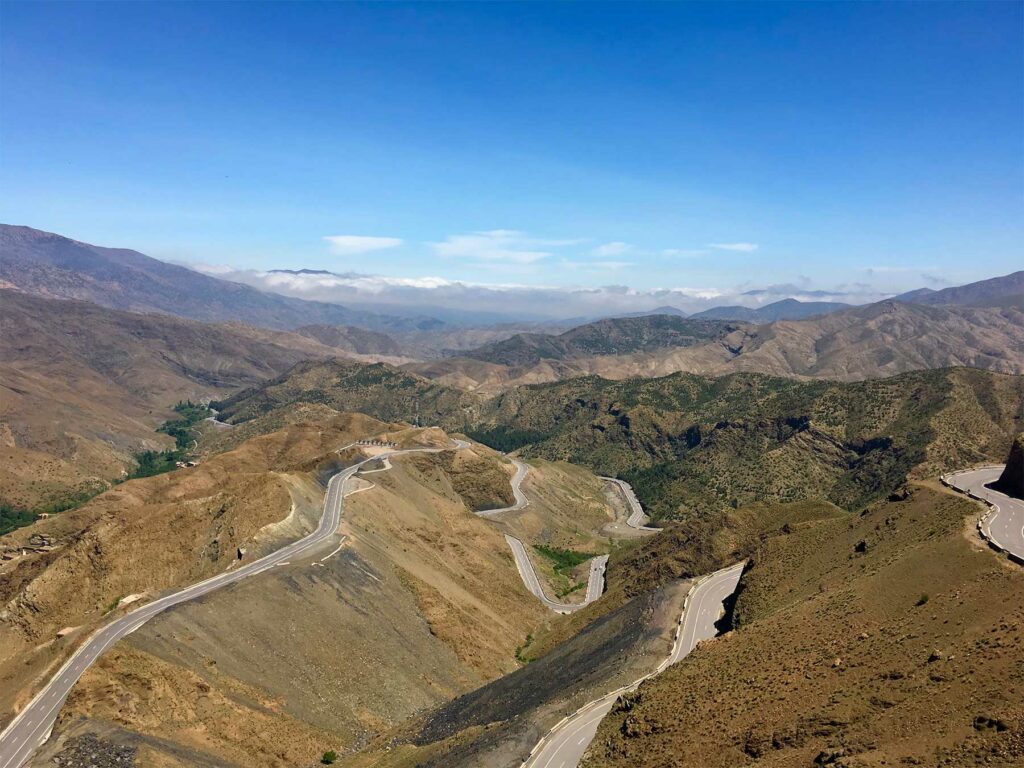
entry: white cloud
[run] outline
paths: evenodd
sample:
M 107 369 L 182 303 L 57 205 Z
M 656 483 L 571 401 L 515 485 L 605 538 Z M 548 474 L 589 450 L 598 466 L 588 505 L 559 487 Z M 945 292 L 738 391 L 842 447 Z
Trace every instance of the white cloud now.
M 759 247 L 758 244 L 746 242 L 735 242 L 733 243 L 712 243 L 708 244 L 708 247 L 719 250 L 722 250 L 747 253 L 756 251 Z
M 614 260 L 602 259 L 600 260 L 588 260 L 580 261 L 562 260 L 559 265 L 566 269 L 594 273 L 616 271 L 631 268 L 636 266 L 636 262 L 620 260 Z
M 682 258 L 692 258 L 705 255 L 707 251 L 700 249 L 688 249 L 671 248 L 667 249 L 663 249 L 660 253 L 663 257 Z
M 340 255 L 353 255 L 393 248 L 402 244 L 403 240 L 399 238 L 346 235 L 335 235 L 322 238 L 329 243 L 332 251 Z
M 610 316 L 648 310 L 667 305 L 692 313 L 717 305 L 759 306 L 785 298 L 820 301 L 831 300 L 862 304 L 892 295 L 869 284 L 857 283 L 839 285 L 826 289 L 817 287 L 806 277 L 793 283 L 764 284 L 748 283 L 729 287 L 712 285 L 639 289 L 620 284 L 603 286 L 531 284 L 520 282 L 470 282 L 434 276 L 409 277 L 305 270 L 283 271 L 239 270 L 216 266 L 191 264 L 192 268 L 265 290 L 296 297 L 337 303 L 392 314 L 419 314 L 441 316 L 436 312 L 480 313 L 484 315 L 504 315 L 511 319 L 527 319 Z M 547 263 L 550 272 L 583 276 L 601 275 L 609 281 L 632 278 L 634 263 L 612 259 L 576 259 L 560 257 Z M 530 239 L 519 233 L 504 232 L 482 235 L 487 242 L 515 240 L 519 244 Z
M 448 236 L 445 241 L 431 244 L 436 254 L 446 258 L 464 258 L 490 262 L 506 262 L 516 264 L 530 264 L 551 256 L 549 251 L 537 250 L 530 246 L 533 242 L 524 233 L 514 230 L 491 230 L 466 234 Z
M 463 234 L 450 235 L 442 242 L 429 243 L 431 247 L 437 255 L 446 258 L 457 258 L 474 260 L 482 262 L 503 263 L 523 265 L 530 264 L 543 260 L 553 255 L 550 249 L 580 244 L 587 241 L 579 239 L 552 239 L 534 238 L 519 230 L 497 229 Z
M 628 252 L 634 247 L 628 243 L 618 241 L 603 244 L 595 248 L 591 252 L 592 255 L 598 257 L 607 257 L 618 256 Z

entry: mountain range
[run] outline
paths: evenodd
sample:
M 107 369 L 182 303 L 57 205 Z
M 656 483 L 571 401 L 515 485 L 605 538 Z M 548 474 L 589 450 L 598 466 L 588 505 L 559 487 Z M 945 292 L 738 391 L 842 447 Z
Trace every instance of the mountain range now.
M 849 304 L 838 302 L 804 301 L 788 298 L 756 308 L 740 306 L 728 306 L 716 307 L 696 313 L 691 317 L 761 323 L 782 320 L 797 320 L 815 316 L 828 314 L 850 308 Z
M 24 226 L 0 225 L 0 285 L 28 293 L 54 298 L 85 300 L 104 307 L 137 312 L 156 312 L 209 322 L 242 322 L 273 329 L 289 329 L 308 324 L 358 325 L 374 329 L 413 330 L 439 326 L 439 322 L 428 318 L 400 318 L 381 316 L 324 302 L 308 301 L 260 291 L 249 286 L 217 278 L 127 249 L 99 247 Z
M 1003 487 L 1019 487 L 1024 419 L 1024 323 L 1019 275 L 857 307 L 793 302 L 734 319 L 656 312 L 580 323 L 459 328 L 277 297 L 123 251 L 100 249 L 22 228 L 5 228 L 0 258 L 0 510 L 7 533 L 0 537 L 0 723 L 4 725 L 93 631 L 160 596 L 244 568 L 318 527 L 327 477 L 365 458 L 364 474 L 351 477 L 336 539 L 155 617 L 107 650 L 73 687 L 35 765 L 295 766 L 517 768 L 548 730 L 597 697 L 620 689 L 656 668 L 679 638 L 680 614 L 699 577 L 743 561 L 739 590 L 708 618 L 708 637 L 691 656 L 617 699 L 582 761 L 585 766 L 907 766 L 935 753 L 937 765 L 1018 765 L 1024 752 L 1016 675 L 1024 588 L 1019 569 L 989 550 L 973 531 L 981 509 L 935 482 L 940 472 L 1010 459 Z M 519 539 L 542 591 L 573 602 L 589 592 L 588 573 L 596 555 L 608 555 L 601 597 L 570 616 L 553 613 L 537 600 L 509 546 Z M 630 503 L 608 476 L 629 482 L 661 533 L 629 526 Z M 526 507 L 487 516 L 518 497 L 506 452 L 524 464 Z M 141 476 L 144 452 L 174 448 L 163 474 Z M 381 442 L 429 451 L 380 459 Z M 250 323 L 209 321 L 244 309 Z M 196 414 L 188 429 L 173 425 L 182 411 Z

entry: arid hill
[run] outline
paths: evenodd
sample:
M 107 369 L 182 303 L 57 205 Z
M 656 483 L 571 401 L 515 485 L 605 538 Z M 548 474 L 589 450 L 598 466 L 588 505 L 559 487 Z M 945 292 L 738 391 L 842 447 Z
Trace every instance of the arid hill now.
M 334 420 L 298 425 L 249 441 L 235 450 L 216 456 L 194 468 L 123 483 L 81 506 L 0 537 L 0 650 L 0 673 L 3 710 L 10 711 L 14 695 L 53 659 L 61 654 L 79 635 L 55 642 L 56 633 L 64 627 L 90 627 L 111 611 L 122 597 L 145 592 L 153 594 L 172 586 L 191 583 L 220 572 L 237 560 L 240 547 L 251 557 L 261 545 L 260 532 L 273 533 L 267 526 L 291 519 L 278 533 L 295 538 L 309 521 L 319 519 L 321 495 L 315 480 L 316 462 L 329 460 L 331 452 L 353 440 L 401 429 L 361 415 L 335 414 Z
M 44 299 L 6 290 L 0 292 L 0 457 L 0 501 L 30 508 L 73 492 L 78 488 L 119 477 L 137 451 L 167 447 L 173 442 L 153 430 L 171 414 L 170 407 L 180 400 L 217 398 L 271 377 L 304 359 L 329 357 L 344 353 L 306 336 L 239 325 L 210 325 L 163 315 L 149 315 L 105 309 L 82 301 Z
M 717 378 L 680 373 L 658 378 L 615 381 L 592 376 L 514 388 L 490 398 L 462 392 L 382 364 L 367 366 L 335 360 L 300 364 L 268 384 L 241 392 L 224 403 L 224 416 L 237 423 L 298 403 L 325 403 L 339 410 L 362 410 L 386 420 L 421 418 L 461 432 L 499 449 L 552 460 L 565 460 L 630 480 L 645 505 L 659 518 L 686 516 L 754 502 L 823 498 L 853 510 L 894 491 L 908 474 L 929 475 L 986 460 L 1002 460 L 1024 417 L 1024 378 L 964 368 L 912 372 L 889 378 L 850 383 L 782 378 L 744 372 Z
M 1024 625 L 1024 572 L 995 556 L 964 528 L 981 510 L 966 499 L 942 492 L 934 484 L 916 487 L 907 499 L 877 503 L 858 516 L 830 516 L 785 527 L 756 547 L 741 583 L 736 609 L 737 631 L 702 644 L 692 655 L 622 699 L 602 723 L 581 765 L 585 768 L 653 768 L 668 765 L 691 768 L 826 766 L 845 767 L 908 765 L 1011 768 L 1024 762 L 1024 708 L 1012 682 L 1019 673 Z
M 1019 300 L 1024 294 L 1024 271 L 1018 271 L 1011 274 L 939 290 L 921 289 L 897 296 L 896 300 L 931 305 L 1000 306 L 1005 306 Z
M 811 301 L 807 302 L 790 298 L 771 303 L 761 307 L 753 308 L 741 306 L 724 306 L 716 307 L 696 313 L 690 317 L 700 318 L 738 321 L 754 323 L 763 323 L 781 320 L 798 320 L 831 313 L 850 308 L 851 305 L 840 302 Z
M 460 388 L 490 393 L 513 386 L 592 374 L 613 379 L 662 376 L 681 371 L 711 375 L 745 371 L 792 377 L 853 381 L 889 376 L 908 371 L 956 366 L 967 366 L 1008 373 L 1024 373 L 1024 309 L 1015 305 L 986 308 L 924 306 L 888 301 L 803 320 L 778 321 L 762 325 L 720 326 L 725 333 L 698 338 L 685 345 L 674 345 L 672 338 L 655 335 L 644 342 L 648 351 L 625 351 L 628 345 L 590 343 L 586 351 L 577 345 L 567 349 L 560 339 L 581 329 L 556 337 L 517 337 L 455 358 L 407 365 L 410 370 Z M 599 326 L 582 326 L 595 334 Z M 481 367 L 480 357 L 492 365 Z
M 363 412 L 386 420 L 403 420 L 412 423 L 435 424 L 451 424 L 450 415 L 468 409 L 470 413 L 478 403 L 478 397 L 444 386 L 386 364 L 367 365 L 346 360 L 335 359 L 324 361 L 316 360 L 301 362 L 276 378 L 238 393 L 218 403 L 222 420 L 239 423 L 270 413 L 278 408 L 300 402 L 324 404 L 339 410 Z
M 562 360 L 599 355 L 622 355 L 671 348 L 684 348 L 721 340 L 739 328 L 736 324 L 710 320 L 689 319 L 671 315 L 652 315 L 647 316 L 607 319 L 579 326 L 556 336 L 545 334 L 521 334 L 466 352 L 464 356 L 477 360 L 511 366 L 523 366 L 538 363 L 543 360 Z
M 396 357 L 403 356 L 403 347 L 387 334 L 353 326 L 325 325 L 306 325 L 295 329 L 295 333 L 318 341 L 327 346 L 357 354 L 370 355 L 386 355 Z
M 497 522 L 476 516 L 474 510 L 511 502 L 510 465 L 487 447 L 477 446 L 451 452 L 395 457 L 353 481 L 341 528 L 343 546 L 309 555 L 163 614 L 111 649 L 74 689 L 43 761 L 81 733 L 99 732 L 124 744 L 144 744 L 139 765 L 308 765 L 328 749 L 356 750 L 377 734 L 518 669 L 517 646 L 553 616 L 523 585 Z M 54 549 L 7 562 L 8 603 L 0 629 L 0 674 L 12 698 L 47 663 L 60 658 L 100 615 L 115 616 L 119 597 L 144 592 L 147 600 L 172 584 L 186 583 L 229 568 L 241 546 L 246 561 L 309 530 L 318 517 L 322 491 L 315 479 L 355 456 L 333 454 L 337 445 L 372 434 L 406 445 L 445 443 L 444 433 L 385 424 L 358 414 L 329 414 L 317 406 L 316 419 L 253 438 L 190 469 L 125 484 L 82 507 L 0 540 L 9 546 L 45 535 Z M 600 480 L 584 470 L 542 464 L 531 472 L 529 489 L 538 519 L 556 520 L 564 499 L 588 499 L 594 508 L 573 522 L 588 529 L 610 518 Z M 65 624 L 82 627 L 61 640 L 51 639 Z M 655 632 L 668 634 L 674 625 L 667 621 Z

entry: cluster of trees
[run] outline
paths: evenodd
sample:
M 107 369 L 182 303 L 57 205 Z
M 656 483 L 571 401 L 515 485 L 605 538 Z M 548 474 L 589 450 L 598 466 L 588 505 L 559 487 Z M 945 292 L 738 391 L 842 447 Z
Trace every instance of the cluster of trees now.
M 193 403 L 189 400 L 180 402 L 173 408 L 180 417 L 167 421 L 156 430 L 175 438 L 175 448 L 163 451 L 144 451 L 135 455 L 137 467 L 130 475 L 131 478 L 149 477 L 176 469 L 176 463 L 185 459 L 194 442 L 193 431 L 196 424 L 213 415 L 213 411 L 206 405 Z
M 37 517 L 36 513 L 23 509 L 14 507 L 6 502 L 0 502 L 0 535 L 3 535 L 16 529 L 30 524 L 35 521 Z
M 494 427 L 467 429 L 465 433 L 468 437 L 501 452 L 510 452 L 527 445 L 540 442 L 548 438 L 549 434 L 537 430 L 523 429 L 518 429 L 504 425 L 498 425 Z

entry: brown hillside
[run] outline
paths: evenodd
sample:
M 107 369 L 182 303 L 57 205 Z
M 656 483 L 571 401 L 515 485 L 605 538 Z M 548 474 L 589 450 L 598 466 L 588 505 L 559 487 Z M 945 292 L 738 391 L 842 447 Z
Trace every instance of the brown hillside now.
M 542 359 L 529 364 L 497 365 L 463 357 L 410 365 L 410 370 L 460 388 L 491 392 L 517 385 L 544 382 L 591 374 L 610 379 L 662 376 L 682 371 L 716 376 L 741 371 L 796 377 L 853 381 L 890 376 L 907 371 L 958 366 L 968 366 L 1006 373 L 1024 373 L 1024 314 L 1019 307 L 985 308 L 922 306 L 889 301 L 802 320 L 778 321 L 759 326 L 743 326 L 721 338 L 691 345 L 624 354 L 558 354 L 559 360 Z M 531 348 L 533 352 L 547 348 L 538 343 Z
M 83 302 L 50 300 L 0 290 L 0 442 L 4 460 L 0 476 L 0 499 L 18 506 L 33 507 L 82 484 L 102 482 L 119 476 L 136 451 L 169 447 L 174 442 L 153 430 L 170 415 L 170 407 L 180 400 L 219 397 L 271 377 L 304 358 L 336 356 L 338 351 L 304 336 L 237 325 L 208 325 L 161 315 L 146 315 L 108 310 Z
M 321 493 L 309 470 L 315 469 L 318 458 L 357 438 L 375 435 L 390 426 L 361 416 L 356 422 L 343 416 L 335 423 L 299 424 L 249 442 L 193 468 L 124 483 L 77 508 L 0 537 L 0 548 L 10 559 L 0 563 L 0 685 L 2 711 L 9 712 L 16 696 L 50 661 L 62 657 L 87 628 L 99 621 L 123 597 L 144 592 L 151 595 L 174 585 L 192 583 L 219 572 L 236 560 L 236 549 L 244 548 L 248 558 L 266 542 L 281 537 L 296 538 L 320 516 Z M 54 641 L 55 634 L 63 627 L 83 627 L 67 639 Z M 266 529 L 284 519 L 291 523 Z
M 499 458 L 487 449 L 466 449 L 451 453 L 392 458 L 392 469 L 364 475 L 365 489 L 349 496 L 341 531 L 348 537 L 342 549 L 321 563 L 298 561 L 165 613 L 120 643 L 85 676 L 68 703 L 59 731 L 75 732 L 78 717 L 89 723 L 113 722 L 132 733 L 169 740 L 170 749 L 194 753 L 219 765 L 269 766 L 313 764 L 328 747 L 340 752 L 362 745 L 369 737 L 516 669 L 515 646 L 550 614 L 523 586 L 499 528 L 474 514 L 466 501 L 507 493 L 509 476 Z M 544 476 L 536 479 L 547 494 Z
M 1024 760 L 1024 709 L 1013 681 L 1019 678 L 1024 624 L 1024 575 L 983 548 L 965 530 L 965 523 L 979 512 L 969 501 L 920 486 L 907 501 L 879 503 L 855 518 L 841 517 L 796 526 L 759 546 L 743 579 L 736 609 L 740 630 L 702 645 L 690 657 L 644 685 L 605 718 L 583 764 L 588 768 L 599 766 L 724 768 L 745 765 L 783 768 L 820 765 L 866 768 L 887 765 L 960 766 L 1019 766 Z

